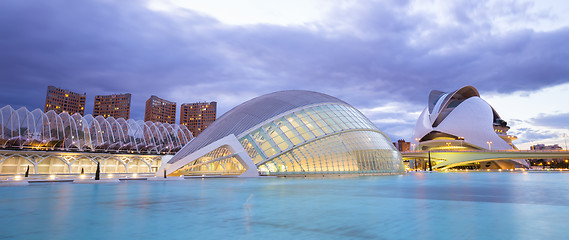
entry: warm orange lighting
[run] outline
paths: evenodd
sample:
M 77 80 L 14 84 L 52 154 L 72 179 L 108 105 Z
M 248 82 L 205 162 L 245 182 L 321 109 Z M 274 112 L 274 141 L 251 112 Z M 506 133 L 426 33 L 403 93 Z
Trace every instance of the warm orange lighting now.
M 52 180 L 56 178 L 56 176 L 55 175 L 51 175 L 50 174 L 49 179 L 53 179 Z
M 13 179 L 18 181 L 22 179 L 23 178 L 19 175 L 17 175 L 14 177 L 15 178 Z
M 108 178 L 112 178 L 113 176 L 113 174 L 110 174 L 109 173 Z

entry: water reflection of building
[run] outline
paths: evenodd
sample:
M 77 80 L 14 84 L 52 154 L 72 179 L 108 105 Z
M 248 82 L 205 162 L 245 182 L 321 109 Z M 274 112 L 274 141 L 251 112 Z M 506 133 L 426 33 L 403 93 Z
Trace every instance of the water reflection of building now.
M 507 124 L 493 108 L 481 98 L 477 90 L 470 85 L 451 92 L 445 92 L 434 90 L 430 92 L 428 104 L 417 121 L 413 135 L 412 144 L 419 151 L 453 150 L 457 151 L 474 150 L 517 150 L 512 142 L 516 137 L 507 133 L 510 128 Z M 523 160 L 497 160 L 482 162 L 469 162 L 453 166 L 457 168 L 465 168 L 480 169 L 489 168 L 508 169 L 521 166 L 527 166 L 527 162 Z M 436 165 L 437 161 L 445 160 L 434 160 Z
M 324 94 L 307 91 L 282 91 L 261 96 L 248 101 L 234 108 L 219 118 L 180 151 L 162 167 L 171 175 L 188 175 L 219 174 L 248 176 L 269 175 L 289 176 L 294 175 L 353 174 L 399 174 L 404 172 L 400 154 L 391 143 L 390 139 L 383 133 L 368 119 L 356 109 L 343 101 Z

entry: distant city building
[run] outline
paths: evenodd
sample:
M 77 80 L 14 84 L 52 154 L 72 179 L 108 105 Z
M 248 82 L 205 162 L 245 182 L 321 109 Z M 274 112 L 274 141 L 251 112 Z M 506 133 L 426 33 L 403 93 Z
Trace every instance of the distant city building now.
M 185 125 L 191 132 L 194 136 L 198 136 L 202 132 L 212 123 L 216 120 L 216 102 L 199 102 L 195 103 L 185 103 L 181 105 L 180 125 Z
M 530 146 L 530 150 L 561 150 L 564 149 L 557 144 L 551 145 L 540 144 L 536 144 L 532 146 Z
M 99 95 L 95 97 L 93 115 L 94 117 L 98 116 L 109 117 L 113 117 L 116 119 L 120 118 L 129 119 L 130 113 L 131 93 L 127 93 L 125 94 Z
M 549 158 L 551 159 L 529 159 L 530 164 L 533 166 L 537 166 L 543 168 L 567 168 L 568 166 L 567 161 L 562 161 L 565 159 L 553 159 Z M 530 150 L 543 151 L 557 151 L 562 150 L 564 149 L 557 144 L 551 145 L 540 144 L 536 144 L 531 146 L 530 145 Z
M 397 142 L 393 142 L 393 144 L 396 148 L 397 149 L 401 152 L 406 152 L 410 151 L 410 142 L 406 142 L 405 140 L 401 139 L 400 138 Z
M 152 95 L 146 102 L 144 122 L 145 121 L 161 122 L 165 123 L 174 124 L 176 116 L 176 103 L 162 99 L 156 96 Z
M 86 94 L 81 94 L 70 91 L 65 89 L 61 89 L 53 86 L 48 86 L 47 90 L 45 107 L 44 108 L 44 112 L 48 112 L 49 110 L 53 110 L 57 113 L 67 112 L 71 115 L 75 113 L 84 114 Z

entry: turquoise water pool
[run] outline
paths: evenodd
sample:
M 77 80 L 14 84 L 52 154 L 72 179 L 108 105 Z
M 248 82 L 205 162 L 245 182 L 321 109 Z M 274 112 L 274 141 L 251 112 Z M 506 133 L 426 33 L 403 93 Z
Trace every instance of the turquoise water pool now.
M 38 183 L 23 187 L 0 187 L 0 239 L 213 239 L 217 238 L 236 239 L 497 239 L 565 239 L 569 237 L 569 231 L 566 227 L 569 214 L 569 173 L 411 173 L 406 175 L 344 178 L 198 179 L 174 182 L 133 181 L 114 184 Z

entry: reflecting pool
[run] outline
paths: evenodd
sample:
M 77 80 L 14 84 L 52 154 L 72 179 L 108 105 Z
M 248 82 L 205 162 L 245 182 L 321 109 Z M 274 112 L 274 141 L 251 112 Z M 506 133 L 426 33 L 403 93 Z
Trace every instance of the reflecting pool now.
M 344 178 L 273 178 L 251 179 L 198 179 L 162 182 L 132 181 L 114 184 L 41 183 L 23 187 L 0 187 L 0 239 L 212 239 L 217 238 L 240 239 L 488 239 L 561 239 L 569 237 L 566 220 L 569 215 L 569 173 L 410 173 L 406 175 Z

